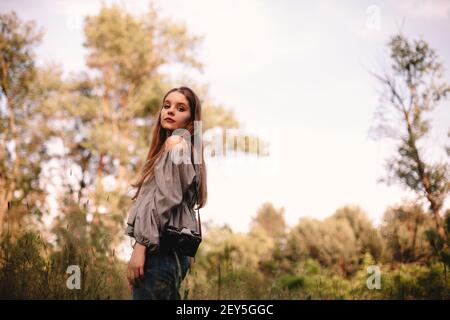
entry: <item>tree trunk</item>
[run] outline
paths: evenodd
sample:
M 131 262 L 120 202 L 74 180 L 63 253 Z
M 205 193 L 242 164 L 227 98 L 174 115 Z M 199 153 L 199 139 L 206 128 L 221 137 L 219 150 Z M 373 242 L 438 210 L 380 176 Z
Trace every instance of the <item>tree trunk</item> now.
M 15 154 L 11 177 L 12 177 L 11 181 L 7 181 L 6 175 L 0 182 L 2 192 L 0 195 L 0 236 L 2 235 L 4 226 L 4 221 L 9 208 L 8 208 L 13 196 L 13 192 L 16 188 L 17 184 L 16 180 L 19 175 L 19 165 L 18 146 L 19 140 L 17 136 L 17 132 L 15 115 L 11 100 L 5 92 L 6 100 L 7 100 L 6 105 L 8 109 L 9 119 L 9 135 L 11 138 L 11 140 L 14 144 L 14 150 Z M 5 138 L 8 142 L 8 133 Z M 7 160 L 5 156 L 5 163 Z
M 421 161 L 418 149 L 417 150 L 416 142 L 411 123 L 410 124 L 409 114 L 406 110 L 402 110 L 407 124 L 407 129 L 409 138 L 408 142 L 413 150 L 414 154 L 414 161 L 416 162 L 418 174 L 423 186 L 433 214 L 436 226 L 436 229 L 439 235 L 444 238 L 445 236 L 445 231 L 443 227 L 442 217 L 440 215 L 440 210 L 442 205 L 434 195 L 431 189 L 431 183 L 427 172 L 425 172 L 425 167 L 423 162 Z

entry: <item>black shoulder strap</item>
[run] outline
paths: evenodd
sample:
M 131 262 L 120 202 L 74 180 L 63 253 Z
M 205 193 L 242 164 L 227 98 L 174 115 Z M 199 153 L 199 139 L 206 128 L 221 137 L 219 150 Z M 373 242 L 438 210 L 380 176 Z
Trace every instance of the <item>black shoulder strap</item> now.
M 198 228 L 200 236 L 202 236 L 201 223 L 200 217 L 199 208 L 197 208 L 198 222 Z M 196 202 L 198 205 L 198 190 L 199 184 L 196 183 L 195 190 L 196 196 L 196 200 L 194 204 L 194 206 Z
M 193 148 L 191 148 L 191 161 L 194 168 L 194 170 L 196 173 L 196 178 L 195 192 L 196 196 L 195 200 L 194 205 L 197 203 L 198 205 L 198 191 L 200 183 L 200 172 L 197 172 L 197 170 L 195 164 L 193 160 Z M 198 228 L 199 232 L 201 238 L 202 236 L 201 223 L 199 209 L 198 207 L 197 209 Z

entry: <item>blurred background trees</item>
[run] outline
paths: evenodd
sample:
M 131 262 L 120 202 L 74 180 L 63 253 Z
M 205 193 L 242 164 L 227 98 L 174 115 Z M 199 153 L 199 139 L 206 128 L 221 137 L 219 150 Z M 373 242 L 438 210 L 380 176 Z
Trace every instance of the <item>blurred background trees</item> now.
M 127 188 L 147 154 L 150 132 L 163 95 L 173 84 L 163 68 L 177 63 L 201 72 L 203 65 L 196 58 L 196 49 L 202 38 L 189 34 L 185 27 L 161 16 L 151 4 L 142 16 L 135 16 L 115 5 L 102 7 L 98 13 L 85 19 L 84 29 L 88 71 L 64 77 L 61 66 L 52 63 L 37 68 L 33 51 L 43 35 L 33 22 L 24 22 L 14 12 L 1 14 L 0 99 L 0 298 L 107 299 L 130 299 L 125 276 L 126 263 L 117 256 L 124 239 L 123 226 L 130 204 Z M 398 150 L 387 163 L 387 178 L 381 181 L 400 183 L 417 195 L 417 199 L 387 208 L 380 226 L 374 226 L 361 206 L 345 205 L 323 220 L 303 217 L 291 228 L 285 221 L 284 208 L 276 208 L 270 203 L 263 203 L 254 215 L 248 233 L 236 233 L 227 225 L 206 225 L 204 240 L 183 288 L 184 298 L 323 299 L 346 299 L 365 298 L 388 299 L 433 298 L 448 299 L 450 295 L 447 270 L 450 265 L 449 236 L 450 212 L 444 212 L 443 204 L 448 194 L 448 163 L 434 163 L 424 157 L 425 144 L 421 143 L 430 129 L 430 122 L 424 116 L 449 94 L 449 85 L 443 80 L 443 67 L 434 51 L 424 40 L 410 41 L 401 35 L 394 35 L 389 43 L 392 61 L 392 74 L 376 75 L 387 91 L 380 114 L 397 113 L 400 123 L 380 122 L 379 131 L 398 138 Z M 231 111 L 210 101 L 208 88 L 192 82 L 191 86 L 203 96 L 205 145 L 211 145 L 225 137 L 224 129 L 239 128 L 240 124 Z M 211 158 L 229 152 L 268 154 L 269 146 L 257 136 L 249 133 L 245 136 L 227 140 L 222 150 L 212 150 Z M 83 290 L 67 290 L 68 265 L 79 265 L 83 276 Z M 367 268 L 376 264 L 382 269 L 382 290 L 370 290 L 366 288 Z M 53 198 L 58 206 L 52 209 L 47 198 Z M 255 141 L 259 148 L 248 148 Z

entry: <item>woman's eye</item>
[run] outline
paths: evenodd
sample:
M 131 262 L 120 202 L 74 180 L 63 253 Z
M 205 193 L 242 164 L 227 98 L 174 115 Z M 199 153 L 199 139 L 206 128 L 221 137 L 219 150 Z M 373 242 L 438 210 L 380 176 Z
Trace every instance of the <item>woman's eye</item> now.
M 185 108 L 183 107 L 179 107 L 178 110 L 181 111 L 185 111 Z M 164 105 L 163 108 L 167 108 L 166 109 L 171 107 L 169 106 L 171 105 Z

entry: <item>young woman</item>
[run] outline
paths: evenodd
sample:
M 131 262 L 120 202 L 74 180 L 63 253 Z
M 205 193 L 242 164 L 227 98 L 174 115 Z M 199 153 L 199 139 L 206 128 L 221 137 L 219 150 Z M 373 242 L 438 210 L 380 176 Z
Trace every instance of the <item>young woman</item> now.
M 152 139 L 149 151 L 138 181 L 131 186 L 139 188 L 133 198 L 134 202 L 127 223 L 126 234 L 136 239 L 128 266 L 127 276 L 133 299 L 180 299 L 179 288 L 191 264 L 189 256 L 179 254 L 176 248 L 165 250 L 160 245 L 161 236 L 168 225 L 174 225 L 185 227 L 197 232 L 201 231 L 201 225 L 195 216 L 194 205 L 197 204 L 196 210 L 204 207 L 207 198 L 206 175 L 206 168 L 203 156 L 203 144 L 201 140 L 201 125 L 195 131 L 193 126 L 201 124 L 201 104 L 196 94 L 188 87 L 172 88 L 164 95 L 161 108 L 157 116 L 157 120 L 152 132 Z M 183 158 L 175 158 L 183 153 Z

